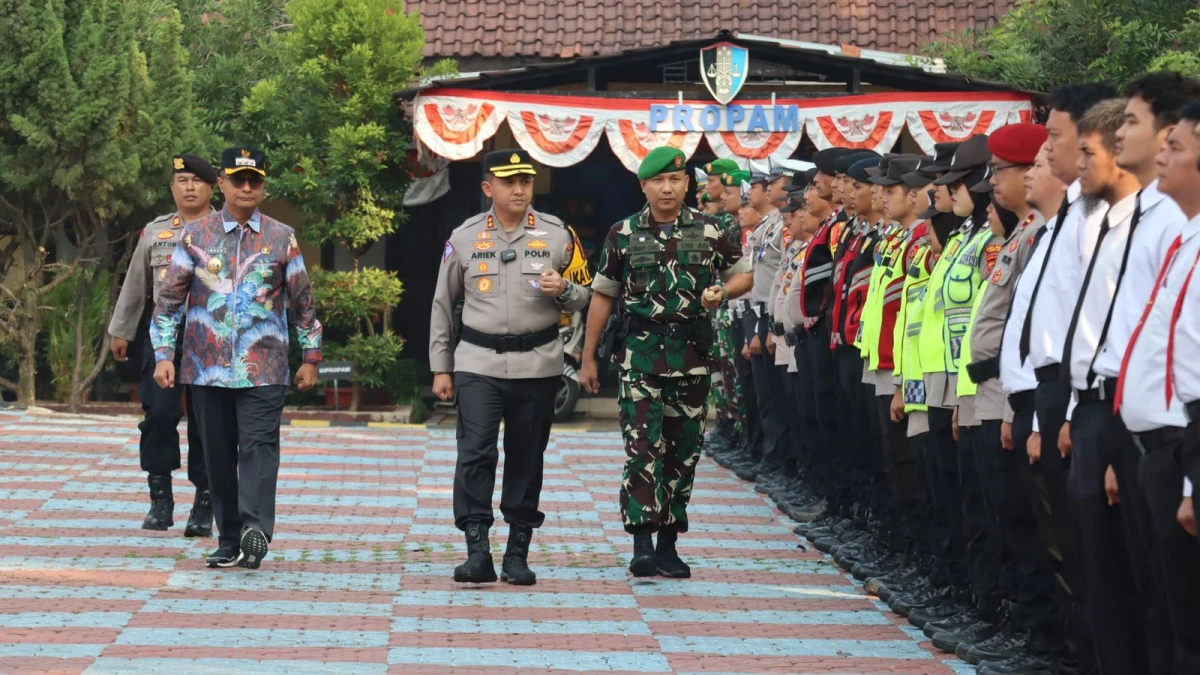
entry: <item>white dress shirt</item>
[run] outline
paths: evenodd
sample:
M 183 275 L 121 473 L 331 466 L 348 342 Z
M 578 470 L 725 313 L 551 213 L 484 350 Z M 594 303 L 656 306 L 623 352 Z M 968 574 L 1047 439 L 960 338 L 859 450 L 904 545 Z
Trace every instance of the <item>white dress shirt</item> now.
M 1156 270 L 1150 285 L 1152 290 L 1157 279 L 1162 275 L 1162 282 L 1154 296 L 1154 304 L 1145 304 L 1133 321 L 1137 339 L 1128 348 L 1125 380 L 1119 385 L 1121 394 L 1120 414 L 1128 429 L 1135 434 L 1169 426 L 1182 427 L 1188 426 L 1181 395 L 1177 390 L 1168 400 L 1166 386 L 1168 345 L 1171 324 L 1181 288 L 1200 254 L 1200 216 L 1187 224 L 1180 236 L 1180 245 L 1174 255 Z M 1199 297 L 1194 295 L 1193 285 L 1200 281 L 1193 277 L 1178 324 L 1174 347 L 1176 358 L 1183 354 L 1179 326 L 1197 321 L 1195 305 L 1187 312 L 1186 299 Z M 1175 363 L 1176 386 L 1182 385 L 1180 364 Z
M 1074 307 L 1086 262 L 1081 265 L 1079 260 L 1078 229 L 1084 228 L 1086 221 L 1080 183 L 1076 181 L 1068 189 L 1067 198 L 1071 205 L 1062 223 L 1055 223 L 1055 229 L 1061 228 L 1052 250 L 1048 252 L 1037 297 L 1029 310 L 1034 315 L 1031 321 L 1029 362 L 1035 369 L 1060 362 L 1065 335 Z M 1047 240 L 1042 245 L 1049 247 L 1051 242 Z
M 1046 231 L 1042 234 L 1023 271 L 1017 280 L 1010 314 L 1005 325 L 1002 340 L 1000 359 L 1000 375 L 1002 388 L 1007 395 L 1036 389 L 1037 383 L 1032 364 L 1028 362 L 1021 364 L 1019 346 L 1021 333 L 1028 313 L 1034 287 L 1045 262 L 1049 241 L 1055 226 L 1056 217 L 1052 216 L 1046 224 Z
M 1158 181 L 1156 180 L 1141 191 L 1140 202 L 1142 213 L 1140 223 L 1133 235 L 1127 268 L 1116 297 L 1107 338 L 1094 365 L 1094 369 L 1098 376 L 1110 379 L 1117 377 L 1126 346 L 1152 292 L 1157 275 L 1163 264 L 1167 250 L 1177 235 L 1181 233 L 1188 220 L 1175 202 L 1158 190 Z
M 1101 334 L 1113 304 L 1120 275 L 1120 268 L 1127 246 L 1132 217 L 1136 209 L 1138 196 L 1135 192 L 1115 203 L 1098 220 L 1095 237 L 1091 237 L 1090 226 L 1094 218 L 1088 218 L 1087 227 L 1082 231 L 1084 243 L 1090 238 L 1092 253 L 1081 270 L 1078 295 L 1080 299 L 1078 321 L 1071 345 L 1070 363 L 1064 365 L 1070 368 L 1070 378 L 1073 389 L 1081 391 L 1093 388 L 1096 382 L 1088 383 L 1088 375 L 1099 348 Z M 1107 219 L 1110 229 L 1102 241 L 1098 241 L 1101 223 Z M 1090 267 L 1091 273 L 1087 287 L 1083 287 L 1084 276 Z
M 1173 393 L 1185 404 L 1200 400 L 1200 274 L 1194 274 L 1191 279 L 1183 282 L 1186 286 L 1182 299 L 1171 307 L 1173 327 L 1168 338 L 1168 355 L 1172 363 Z M 1200 215 L 1189 223 L 1182 236 L 1187 240 L 1180 250 L 1175 267 L 1190 267 L 1189 274 L 1200 268 Z

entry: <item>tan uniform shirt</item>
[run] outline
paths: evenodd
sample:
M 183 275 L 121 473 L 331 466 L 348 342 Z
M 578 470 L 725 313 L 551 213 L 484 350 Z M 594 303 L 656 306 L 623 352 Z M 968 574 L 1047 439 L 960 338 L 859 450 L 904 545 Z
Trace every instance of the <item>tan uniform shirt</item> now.
M 1029 243 L 1041 225 L 1036 220 L 1024 220 L 1004 242 L 991 274 L 985 282 L 979 309 L 972 325 L 970 338 L 971 362 L 976 363 L 991 358 L 999 358 L 1000 345 L 1016 286 L 1016 279 L 1024 269 L 1032 249 Z M 1005 412 L 1007 398 L 1001 386 L 1001 380 L 997 377 L 978 385 L 975 401 L 975 419 L 982 421 L 1002 419 Z
M 443 252 L 432 308 L 430 331 L 430 367 L 433 372 L 468 372 L 484 376 L 511 379 L 554 377 L 563 373 L 563 351 L 560 339 L 527 352 L 501 353 L 463 341 L 453 347 L 453 308 L 463 300 L 462 325 L 490 335 L 521 335 L 537 332 L 557 324 L 562 313 L 582 310 L 590 300 L 590 289 L 571 282 L 561 297 L 551 298 L 540 290 L 539 279 L 543 271 L 554 269 L 564 274 L 572 262 L 575 244 L 571 231 L 556 217 L 529 209 L 521 227 L 510 234 L 504 231 L 493 211 L 473 216 L 453 232 Z M 517 257 L 510 262 L 502 261 L 503 251 L 513 250 Z
M 753 247 L 751 253 L 751 262 L 754 274 L 754 283 L 751 293 L 753 303 L 765 305 L 766 312 L 771 311 L 772 291 L 776 276 L 783 260 L 784 246 L 782 233 L 784 229 L 782 215 L 776 210 L 765 216 L 752 235 Z
M 158 217 L 146 225 L 137 243 L 108 328 L 110 336 L 130 341 L 135 339 L 142 315 L 148 302 L 153 306 L 175 248 L 181 237 L 185 223 L 177 212 Z

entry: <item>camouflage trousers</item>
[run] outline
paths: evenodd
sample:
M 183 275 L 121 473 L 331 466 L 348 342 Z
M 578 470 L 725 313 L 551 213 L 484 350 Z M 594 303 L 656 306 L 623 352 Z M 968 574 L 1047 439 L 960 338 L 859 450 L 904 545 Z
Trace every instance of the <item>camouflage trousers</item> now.
M 707 414 L 707 401 L 710 385 L 709 376 L 667 377 L 622 371 L 619 389 L 620 419 L 627 457 L 623 473 L 620 500 L 623 523 L 626 530 L 634 534 L 665 530 L 688 531 L 687 507 L 691 496 L 696 464 L 700 457 Z
M 732 422 L 737 433 L 741 434 L 741 392 L 735 364 L 736 348 L 732 327 L 732 310 L 724 308 L 712 312 L 716 338 L 713 351 L 711 404 L 719 420 Z

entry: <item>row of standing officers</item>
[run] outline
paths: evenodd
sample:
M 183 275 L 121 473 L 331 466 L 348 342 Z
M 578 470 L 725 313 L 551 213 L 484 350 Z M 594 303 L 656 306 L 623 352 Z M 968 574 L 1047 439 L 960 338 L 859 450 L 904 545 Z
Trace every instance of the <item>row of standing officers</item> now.
M 1195 581 L 1197 546 L 1189 478 L 1200 478 L 1200 373 L 1194 373 L 1198 319 L 1191 277 L 1200 255 L 1199 83 L 1172 73 L 1154 73 L 1129 85 L 1122 96 L 1105 84 L 1068 85 L 1052 93 L 1047 124 L 1016 123 L 959 143 L 938 143 L 935 156 L 886 155 L 835 148 L 815 153 L 815 169 L 802 174 L 753 174 L 724 159 L 707 165 L 706 208 L 740 236 L 756 280 L 750 297 L 716 311 L 718 424 L 708 440 L 711 455 L 773 498 L 802 533 L 930 637 L 935 646 L 976 664 L 981 673 L 1200 673 L 1200 590 Z

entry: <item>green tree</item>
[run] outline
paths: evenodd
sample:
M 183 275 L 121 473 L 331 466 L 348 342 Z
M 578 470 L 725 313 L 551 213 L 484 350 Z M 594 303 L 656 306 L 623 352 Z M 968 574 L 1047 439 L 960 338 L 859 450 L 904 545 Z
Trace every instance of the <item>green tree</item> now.
M 291 28 L 285 9 L 288 0 L 161 0 L 178 6 L 184 20 L 183 44 L 188 51 L 193 73 L 196 100 L 203 103 L 197 109 L 196 115 L 209 145 L 210 155 L 215 156 L 220 149 L 234 143 L 240 129 L 241 103 L 253 85 L 265 74 L 277 72 L 279 51 L 271 48 L 274 36 Z
M 44 310 L 53 291 L 79 276 L 73 314 L 75 361 L 70 377 L 70 403 L 76 409 L 105 363 L 109 336 L 84 325 L 95 312 L 88 290 L 110 278 L 106 301 L 110 306 L 116 294 L 116 266 L 123 264 L 119 244 L 137 230 L 127 219 L 134 210 L 157 202 L 170 176 L 169 159 L 180 143 L 195 143 L 190 76 L 179 40 L 182 26 L 178 12 L 140 0 L 41 0 L 0 5 L 0 37 L 4 52 L 0 59 L 0 337 L 14 346 L 19 359 L 18 381 L 0 380 L 0 386 L 15 389 L 22 403 L 34 402 L 38 336 L 44 327 Z
M 271 193 L 292 202 L 304 216 L 301 236 L 317 244 L 337 243 L 347 248 L 354 262 L 352 271 L 328 272 L 313 279 L 336 293 L 323 292 L 318 306 L 323 320 L 349 331 L 345 345 L 330 345 L 330 356 L 353 359 L 360 374 L 353 391 L 352 409 L 358 408 L 363 383 L 372 384 L 376 374 L 387 372 L 400 353 L 404 342 L 389 329 L 388 316 L 403 290 L 395 273 L 361 269 L 360 258 L 373 243 L 393 232 L 404 219 L 399 209 L 410 179 L 405 151 L 410 130 L 393 99 L 393 93 L 414 83 L 422 56 L 424 37 L 418 13 L 405 13 L 400 0 L 291 0 L 286 7 L 292 28 L 278 34 L 271 47 L 278 50 L 279 68 L 255 84 L 242 105 L 245 137 L 260 140 L 267 148 L 272 166 Z
M 1047 91 L 1062 84 L 1101 80 L 1121 85 L 1146 73 L 1166 69 L 1200 77 L 1200 11 L 1193 0 L 1021 0 L 991 29 L 963 32 L 929 46 L 925 54 L 943 59 L 950 72 L 1010 83 L 1030 90 Z

